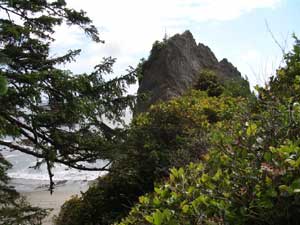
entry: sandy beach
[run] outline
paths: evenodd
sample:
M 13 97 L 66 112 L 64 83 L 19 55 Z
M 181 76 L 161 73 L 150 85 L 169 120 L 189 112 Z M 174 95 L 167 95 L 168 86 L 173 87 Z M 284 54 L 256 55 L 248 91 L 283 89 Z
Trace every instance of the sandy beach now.
M 98 177 L 105 174 L 105 172 L 93 171 L 83 171 L 72 169 L 60 164 L 56 164 L 52 172 L 55 174 L 54 181 L 56 185 L 52 196 L 48 190 L 49 186 L 49 179 L 47 169 L 45 164 L 41 165 L 41 167 L 37 169 L 32 169 L 36 164 L 36 158 L 26 154 L 16 151 L 1 150 L 1 154 L 14 166 L 8 170 L 8 176 L 11 178 L 10 185 L 15 187 L 17 191 L 27 198 L 27 199 L 32 205 L 41 207 L 42 208 L 54 208 L 51 214 L 43 223 L 43 225 L 50 225 L 53 215 L 57 215 L 60 209 L 61 205 L 73 195 L 80 194 L 80 192 L 86 191 L 90 183 Z M 96 163 L 87 165 L 95 166 L 101 168 L 108 163 L 99 159 Z
M 31 181 L 25 180 L 20 181 L 14 181 L 19 182 L 23 184 L 27 182 L 26 188 L 18 186 L 16 186 L 18 190 L 22 195 L 26 197 L 28 201 L 31 205 L 36 206 L 43 208 L 49 208 L 53 209 L 49 216 L 43 220 L 43 225 L 52 225 L 53 216 L 58 215 L 60 208 L 65 201 L 69 199 L 74 195 L 79 195 L 83 192 L 87 190 L 88 186 L 88 181 L 73 181 L 63 182 L 55 188 L 54 193 L 51 195 L 47 188 L 46 184 L 39 185 Z M 28 186 L 28 184 L 32 185 L 34 186 Z
M 60 208 L 65 201 L 69 199 L 72 195 L 79 194 L 77 193 L 65 191 L 57 191 L 51 196 L 49 192 L 45 191 L 34 191 L 36 192 L 33 192 L 21 193 L 28 198 L 26 199 L 34 206 L 38 206 L 42 208 L 49 208 L 53 209 L 47 218 L 43 221 L 43 225 L 52 225 L 52 219 L 54 215 L 58 215 Z

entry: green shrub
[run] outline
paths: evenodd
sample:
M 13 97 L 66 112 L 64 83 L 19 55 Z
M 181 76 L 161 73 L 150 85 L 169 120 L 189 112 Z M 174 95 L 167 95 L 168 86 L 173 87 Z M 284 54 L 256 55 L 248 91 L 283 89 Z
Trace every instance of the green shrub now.
M 57 224 L 66 224 L 70 225 L 81 224 L 89 224 L 88 221 L 84 221 L 85 218 L 82 218 L 79 213 L 82 208 L 84 207 L 82 203 L 81 198 L 76 195 L 77 196 L 72 196 L 72 198 L 64 203 L 60 211 L 59 216 L 54 218 L 54 223 Z M 76 221 L 76 223 L 73 222 Z
M 248 80 L 247 80 L 240 78 L 235 78 L 229 79 L 229 78 L 223 81 L 221 81 L 221 79 L 217 77 L 214 71 L 210 70 L 203 70 L 199 75 L 199 76 L 198 80 L 194 86 L 194 87 L 197 90 L 205 91 L 209 94 L 207 95 L 213 97 L 213 96 L 217 97 L 223 94 L 223 95 L 235 97 L 241 97 L 248 98 L 252 96 L 250 91 L 249 84 Z
M 295 225 L 299 224 L 300 204 L 300 114 L 298 79 L 300 72 L 300 51 L 298 40 L 293 51 L 285 56 L 286 65 L 277 71 L 278 75 L 272 78 L 269 85 L 265 88 L 259 88 L 259 100 L 246 107 L 240 107 L 229 120 L 218 120 L 210 126 L 209 139 L 209 150 L 200 163 L 191 163 L 187 166 L 172 170 L 168 180 L 155 186 L 154 192 L 140 197 L 139 202 L 131 211 L 128 217 L 122 220 L 121 225 L 135 224 L 173 225 L 205 224 L 210 225 L 214 224 L 261 225 L 274 224 L 278 225 L 289 224 Z
M 272 107 L 268 107 L 268 111 L 263 110 L 258 113 L 250 113 L 245 110 L 235 114 L 232 120 L 221 121 L 210 127 L 210 150 L 203 158 L 202 162 L 183 167 L 178 169 L 173 168 L 167 181 L 155 186 L 154 193 L 139 197 L 139 203 L 132 210 L 127 218 L 122 221 L 119 225 L 138 224 L 171 225 L 194 224 L 238 224 L 242 225 L 251 224 L 299 224 L 298 217 L 300 210 L 300 177 L 300 132 L 291 132 L 292 127 L 288 126 L 289 114 L 289 109 L 280 104 L 273 103 Z M 300 106 L 294 109 L 295 120 L 300 121 Z
M 194 87 L 196 90 L 207 91 L 208 95 L 213 97 L 213 96 L 217 97 L 221 95 L 224 91 L 224 87 L 221 84 L 219 80 L 214 72 L 210 70 L 205 70 L 200 73 L 199 78 L 197 82 Z
M 107 224 L 111 224 L 124 218 L 128 213 L 133 205 L 138 201 L 138 197 L 148 192 L 153 192 L 154 182 L 163 180 L 168 176 L 170 168 L 183 166 L 191 162 L 200 162 L 202 154 L 205 154 L 209 145 L 208 135 L 212 125 L 223 120 L 229 120 L 233 115 L 235 111 L 239 111 L 239 103 L 243 100 L 229 97 L 215 98 L 217 97 L 208 97 L 205 92 L 193 91 L 185 96 L 151 107 L 149 112 L 142 114 L 135 118 L 127 132 L 126 140 L 118 153 L 118 161 L 113 164 L 111 168 L 112 172 L 105 176 L 98 179 L 97 184 L 89 189 L 80 199 L 79 209 L 77 203 L 69 202 L 70 206 L 66 206 L 57 221 L 57 225 L 70 224 Z M 64 224 L 64 220 L 69 221 L 70 218 L 70 222 Z M 73 218 L 68 215 L 78 215 Z M 74 208 L 71 204 L 75 204 Z

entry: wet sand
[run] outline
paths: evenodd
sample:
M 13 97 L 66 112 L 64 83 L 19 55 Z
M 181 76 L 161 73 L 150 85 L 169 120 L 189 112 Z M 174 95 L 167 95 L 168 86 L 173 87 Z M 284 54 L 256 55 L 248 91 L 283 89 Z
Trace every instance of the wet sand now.
M 51 196 L 50 193 L 46 187 L 40 188 L 36 188 L 36 190 L 28 190 L 24 191 L 20 190 L 20 193 L 27 198 L 28 202 L 33 206 L 37 206 L 43 208 L 49 208 L 53 209 L 48 217 L 44 219 L 43 224 L 44 225 L 52 225 L 53 223 L 53 216 L 58 215 L 60 208 L 66 200 L 69 200 L 72 196 L 76 195 L 80 195 L 82 191 L 83 192 L 86 191 L 88 187 L 88 182 L 76 181 L 71 181 L 73 182 L 68 182 L 60 186 L 56 187 L 53 194 Z
M 27 199 L 31 204 L 33 206 L 37 206 L 43 208 L 49 208 L 53 209 L 47 218 L 44 219 L 43 224 L 44 225 L 52 225 L 52 219 L 54 215 L 58 215 L 60 208 L 65 201 L 69 199 L 72 195 L 79 194 L 77 193 L 65 191 L 56 191 L 52 196 L 48 193 L 50 192 L 42 191 L 38 191 L 34 192 L 30 192 L 24 193 L 22 194 L 27 197 Z

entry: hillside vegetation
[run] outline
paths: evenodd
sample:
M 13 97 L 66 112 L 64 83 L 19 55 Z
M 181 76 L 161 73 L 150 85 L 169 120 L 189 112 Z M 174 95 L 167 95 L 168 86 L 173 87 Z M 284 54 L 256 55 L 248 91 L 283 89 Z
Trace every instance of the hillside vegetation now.
M 299 102 L 300 92 L 300 49 L 299 42 L 296 38 L 296 44 L 292 52 L 285 56 L 286 65 L 277 70 L 277 75 L 273 77 L 265 88 L 257 88 L 258 94 L 258 100 L 250 102 L 246 99 L 235 100 L 230 111 L 232 116 L 227 120 L 221 118 L 210 126 L 208 137 L 209 149 L 199 163 L 191 163 L 183 167 L 171 169 L 169 178 L 165 181 L 155 185 L 154 192 L 140 197 L 139 202 L 131 211 L 128 217 L 122 220 L 120 225 L 137 224 L 153 224 L 157 225 L 168 224 L 253 224 L 299 224 L 298 216 L 300 212 L 299 198 L 300 188 L 300 148 L 299 144 L 300 126 L 300 107 Z M 213 109 L 217 112 L 217 103 Z M 193 107 L 188 104 L 186 108 Z M 219 102 L 225 97 L 220 97 Z M 186 151 L 191 150 L 187 146 Z M 198 113 L 198 109 L 193 112 Z
M 299 224 L 298 217 L 300 210 L 299 200 L 300 186 L 300 139 L 300 103 L 300 47 L 297 39 L 293 50 L 284 56 L 286 65 L 278 69 L 276 74 L 265 87 L 257 87 L 258 97 L 234 97 L 225 90 L 217 96 L 209 96 L 205 90 L 194 90 L 181 97 L 151 107 L 147 113 L 142 113 L 134 119 L 128 130 L 119 162 L 111 166 L 117 171 L 99 179 L 97 184 L 80 198 L 76 198 L 64 204 L 57 225 L 63 224 L 66 218 L 70 219 L 70 224 L 110 224 L 114 223 L 122 225 L 135 224 L 173 225 L 180 224 Z M 129 212 L 129 214 L 120 223 L 116 222 Z M 138 203 L 130 209 L 136 200 Z
M 80 54 L 80 50 L 71 50 L 60 56 L 50 56 L 50 44 L 54 42 L 53 35 L 56 27 L 63 24 L 79 26 L 95 43 L 102 43 L 96 28 L 84 12 L 68 8 L 65 0 L 48 1 L 0 0 L 0 10 L 6 16 L 0 19 L 0 150 L 19 151 L 37 158 L 35 168 L 46 165 L 49 178 L 49 193 L 55 191 L 53 167 L 58 163 L 80 170 L 104 171 L 108 174 L 98 178 L 86 192 L 65 202 L 55 220 L 56 225 L 260 225 L 299 225 L 300 211 L 300 42 L 295 36 L 295 44 L 291 52 L 284 55 L 285 65 L 279 68 L 265 87 L 256 87 L 256 95 L 250 93 L 249 84 L 232 64 L 225 59 L 219 62 L 207 46 L 196 43 L 189 31 L 155 44 L 148 61 L 142 62 L 137 70 L 131 69 L 125 75 L 109 80 L 104 79 L 104 75 L 111 74 L 115 59 L 108 57 L 95 67 L 92 73 L 75 74 L 57 67 L 72 61 Z M 10 184 L 7 171 L 11 166 L 0 152 L 0 225 L 40 225 L 48 210 L 30 206 Z M 148 90 L 152 90 L 152 102 L 139 102 L 143 96 L 131 96 L 126 92 L 129 85 L 134 84 L 137 77 L 139 81 L 142 95 Z M 124 121 L 125 111 L 135 107 L 136 114 L 128 127 Z M 107 160 L 107 164 L 101 168 L 84 166 L 100 159 Z M 139 111 L 137 104 L 142 104 Z M 110 127 L 110 122 L 117 126 Z

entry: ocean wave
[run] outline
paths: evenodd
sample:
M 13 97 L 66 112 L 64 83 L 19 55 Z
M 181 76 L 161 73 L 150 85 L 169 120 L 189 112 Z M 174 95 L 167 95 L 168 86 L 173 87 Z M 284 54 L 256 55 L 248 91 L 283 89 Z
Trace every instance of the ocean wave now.
M 47 169 L 45 164 L 41 165 L 39 169 L 32 169 L 36 164 L 37 160 L 36 158 L 26 154 L 19 152 L 2 151 L 4 152 L 1 152 L 4 156 L 13 166 L 12 168 L 8 170 L 8 175 L 10 178 L 17 179 L 42 180 L 49 180 Z M 65 180 L 83 180 L 90 181 L 96 179 L 96 178 L 105 174 L 105 172 L 93 171 L 85 171 L 68 168 L 69 167 L 59 164 L 55 164 L 52 171 L 54 175 L 53 179 L 54 181 Z M 99 159 L 96 163 L 92 164 L 84 164 L 85 166 L 89 166 L 100 167 L 104 166 L 107 162 Z

